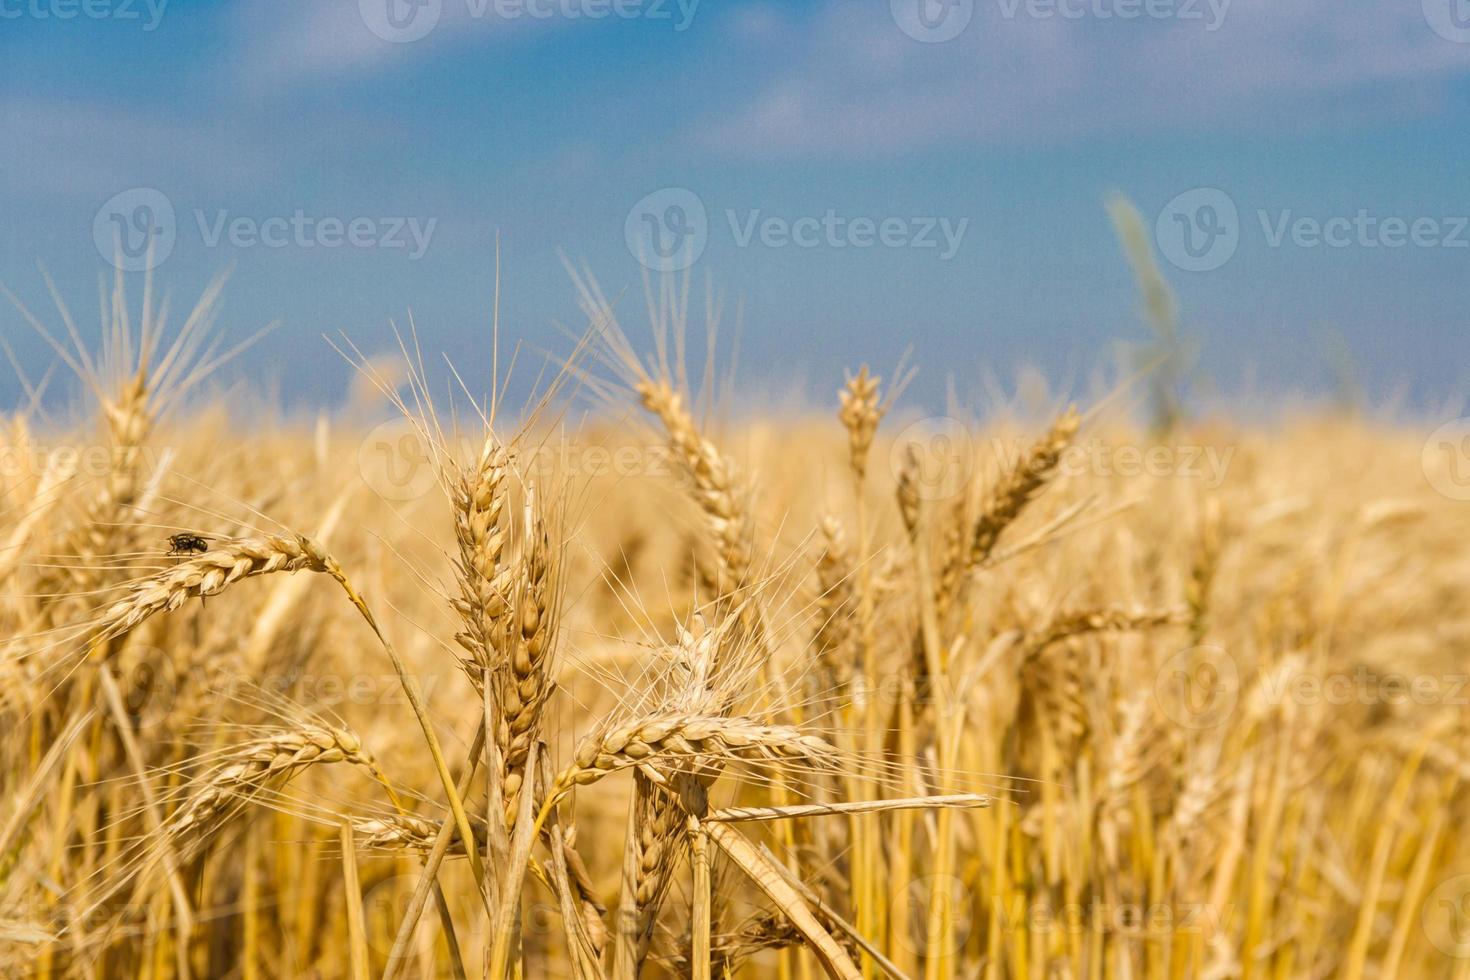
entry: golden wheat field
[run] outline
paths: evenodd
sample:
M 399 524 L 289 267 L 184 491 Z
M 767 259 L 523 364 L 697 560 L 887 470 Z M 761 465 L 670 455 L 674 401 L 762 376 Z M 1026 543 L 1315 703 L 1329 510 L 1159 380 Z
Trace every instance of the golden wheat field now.
M 435 354 L 402 333 L 402 358 L 364 358 L 342 343 L 359 377 L 354 410 L 306 421 L 242 416 L 230 395 L 198 395 L 214 359 L 210 292 L 191 317 L 165 324 L 152 296 L 111 295 L 95 345 L 36 315 L 92 395 L 72 424 L 19 414 L 4 419 L 0 519 L 0 972 L 35 977 L 868 977 L 1101 978 L 1470 977 L 1466 649 L 1469 507 L 1435 488 L 1456 485 L 1418 433 L 1342 413 L 1303 411 L 1270 425 L 1181 417 L 1158 429 L 1130 422 L 1128 383 L 1089 399 L 1033 390 L 980 413 L 922 417 L 904 405 L 904 372 L 835 364 L 832 404 L 783 418 L 720 411 L 707 371 L 684 369 L 685 293 L 662 290 L 652 326 L 623 324 L 593 285 L 582 281 L 587 337 L 523 405 L 498 396 L 510 358 L 433 382 Z

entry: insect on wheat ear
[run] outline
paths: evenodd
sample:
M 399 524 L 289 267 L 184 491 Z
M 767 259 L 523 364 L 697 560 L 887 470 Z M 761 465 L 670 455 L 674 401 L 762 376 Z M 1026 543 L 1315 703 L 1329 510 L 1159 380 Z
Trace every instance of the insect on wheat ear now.
M 193 533 L 186 532 L 172 535 L 168 538 L 171 548 L 167 555 L 174 556 L 181 556 L 191 554 L 203 554 L 208 552 L 210 548 L 210 540 Z
M 210 540 L 188 531 L 172 535 L 168 538 L 171 548 L 167 555 L 172 556 L 184 556 L 192 554 L 206 554 L 210 549 Z M 204 598 L 201 594 L 201 608 L 205 603 Z

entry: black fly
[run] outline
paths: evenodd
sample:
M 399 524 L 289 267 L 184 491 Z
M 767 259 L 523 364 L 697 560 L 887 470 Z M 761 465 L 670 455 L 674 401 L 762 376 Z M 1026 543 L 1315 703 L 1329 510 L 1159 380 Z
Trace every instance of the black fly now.
M 167 553 L 171 556 L 180 556 L 192 554 L 202 554 L 208 552 L 210 548 L 209 540 L 196 534 L 186 532 L 172 535 L 168 539 L 172 549 Z
M 189 532 L 173 534 L 168 538 L 171 548 L 167 555 L 172 556 L 183 556 L 193 554 L 204 554 L 210 550 L 210 541 L 202 536 Z M 205 602 L 201 594 L 201 606 Z

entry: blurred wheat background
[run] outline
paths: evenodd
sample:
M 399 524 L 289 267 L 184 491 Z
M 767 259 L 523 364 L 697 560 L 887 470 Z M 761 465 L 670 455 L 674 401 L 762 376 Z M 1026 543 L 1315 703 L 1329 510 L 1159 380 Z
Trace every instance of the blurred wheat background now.
M 687 370 L 688 283 L 655 288 L 652 325 L 624 326 L 592 280 L 577 276 L 588 332 L 527 405 L 505 405 L 508 355 L 487 375 L 434 380 L 437 356 L 404 332 L 401 358 L 365 358 L 341 342 L 358 373 L 357 415 L 244 423 L 228 397 L 191 397 L 227 352 L 212 335 L 214 286 L 189 317 L 169 321 L 152 289 L 106 297 L 101 344 L 88 344 L 63 310 L 27 315 L 91 389 L 91 416 L 68 428 L 23 411 L 3 419 L 0 549 L 0 968 L 8 977 L 261 977 L 676 976 L 1089 978 L 1470 977 L 1470 856 L 1464 851 L 1468 509 L 1439 492 L 1421 434 L 1322 409 L 1256 427 L 1183 411 L 1170 298 L 1141 246 L 1132 250 L 1156 342 L 1111 390 L 1077 405 L 1034 384 L 983 413 L 919 418 L 902 402 L 907 370 L 852 369 L 830 405 L 796 418 L 718 412 L 716 369 Z M 1114 205 L 1125 245 L 1137 222 Z

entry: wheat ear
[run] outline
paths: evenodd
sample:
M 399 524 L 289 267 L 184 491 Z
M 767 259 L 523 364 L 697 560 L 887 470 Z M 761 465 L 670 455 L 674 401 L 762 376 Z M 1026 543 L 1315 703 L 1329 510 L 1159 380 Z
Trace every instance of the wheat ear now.
M 192 598 L 212 596 L 247 578 L 282 572 L 311 571 L 331 574 L 334 564 L 330 557 L 308 538 L 299 535 L 293 538 L 273 536 L 234 542 L 149 577 L 127 584 L 125 596 L 105 609 L 92 625 L 91 634 L 94 640 L 119 636 L 130 631 L 155 614 L 176 609 Z
M 718 561 L 730 581 L 706 583 L 718 596 L 747 583 L 753 559 L 753 526 L 736 467 L 709 441 L 701 435 L 679 392 L 666 382 L 645 378 L 634 387 L 644 407 L 658 417 L 664 427 L 674 455 L 691 481 L 693 495 L 717 544 Z
M 503 560 L 508 531 L 503 525 L 508 492 L 509 458 L 506 449 L 492 439 L 487 439 L 477 464 L 463 472 L 450 491 L 454 512 L 454 528 L 459 554 L 458 574 L 461 596 L 453 603 L 465 627 L 455 638 L 468 653 L 475 667 L 470 673 L 477 684 L 483 683 L 483 672 L 496 661 L 506 645 L 503 626 L 512 584 L 512 572 Z

